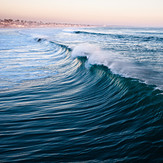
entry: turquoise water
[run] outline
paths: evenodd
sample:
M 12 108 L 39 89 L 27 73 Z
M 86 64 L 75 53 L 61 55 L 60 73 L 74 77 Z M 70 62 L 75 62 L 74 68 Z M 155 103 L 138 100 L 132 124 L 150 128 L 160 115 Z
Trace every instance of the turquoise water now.
M 97 162 L 101 161 L 112 162 L 162 162 L 163 140 L 162 119 L 163 99 L 163 29 L 159 28 L 69 28 L 60 28 L 56 29 L 0 29 L 0 132 L 0 162 L 77 162 L 81 161 L 88 162 Z

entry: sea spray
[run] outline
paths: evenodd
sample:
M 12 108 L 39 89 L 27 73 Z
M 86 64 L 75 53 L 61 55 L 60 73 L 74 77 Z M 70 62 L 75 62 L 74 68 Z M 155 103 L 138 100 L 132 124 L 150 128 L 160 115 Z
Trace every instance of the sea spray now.
M 91 44 L 81 44 L 77 46 L 73 49 L 73 50 L 71 54 L 73 58 L 80 57 L 85 57 L 88 59 L 88 63 L 91 65 L 102 65 L 108 67 L 112 72 L 116 74 L 127 75 L 129 74 L 131 70 L 130 67 L 134 64 L 130 61 L 126 61 L 128 60 L 121 56 L 121 54 L 109 51 L 103 50 L 97 45 Z
M 92 44 L 84 43 L 85 44 L 80 44 L 74 48 L 71 54 L 72 58 L 82 57 L 86 57 L 87 59 L 86 66 L 87 68 L 91 66 L 92 65 L 101 65 L 105 66 L 109 69 L 115 74 L 118 74 L 124 77 L 130 78 L 134 78 L 140 80 L 138 81 L 144 82 L 147 84 L 156 84 L 156 85 L 160 82 L 157 79 L 159 75 L 158 73 L 151 69 L 147 68 L 141 64 L 136 62 L 137 61 L 134 62 L 128 58 L 117 52 L 107 51 L 109 50 L 102 49 L 97 45 L 96 44 Z M 150 74 L 153 74 L 152 78 L 151 78 Z M 159 88 L 163 88 L 161 84 Z M 154 77 L 155 79 L 154 81 L 153 79 Z

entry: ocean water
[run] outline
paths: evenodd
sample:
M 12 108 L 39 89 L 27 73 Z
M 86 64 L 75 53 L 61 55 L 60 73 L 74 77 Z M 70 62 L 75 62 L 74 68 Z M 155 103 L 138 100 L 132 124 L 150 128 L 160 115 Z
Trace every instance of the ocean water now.
M 96 28 L 79 28 L 9 29 L 0 29 L 0 162 L 99 162 L 103 161 L 108 162 L 163 162 L 163 51 L 163 28 L 120 28 L 98 27 Z

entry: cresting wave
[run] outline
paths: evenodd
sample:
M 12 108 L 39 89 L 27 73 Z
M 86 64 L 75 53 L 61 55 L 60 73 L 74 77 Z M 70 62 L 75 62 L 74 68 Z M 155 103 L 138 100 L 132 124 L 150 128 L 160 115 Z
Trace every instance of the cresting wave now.
M 76 47 L 72 48 L 71 48 L 68 46 L 61 43 L 57 43 L 56 41 L 52 41 L 42 37 L 39 38 L 33 38 L 38 42 L 47 42 L 51 44 L 53 44 L 69 51 L 69 53 L 71 53 L 72 58 L 85 57 L 87 58 L 87 62 L 85 63 L 86 67 L 90 67 L 92 65 L 101 65 L 105 66 L 112 71 L 112 73 L 120 75 L 123 77 L 138 79 L 141 82 L 145 82 L 145 83 L 150 85 L 154 85 L 159 89 L 163 90 L 163 84 L 158 77 L 160 76 L 161 75 L 151 69 L 149 69 L 140 64 L 137 63 L 130 60 L 125 59 L 120 53 L 117 53 L 105 50 L 102 50 L 98 45 L 85 43 L 83 44 L 77 45 Z M 150 72 L 153 76 L 151 80 Z
M 160 89 L 163 89 L 163 84 L 158 80 L 157 82 L 157 76 L 158 78 L 160 74 L 157 73 L 152 70 L 147 68 L 140 64 L 132 62 L 132 61 L 126 59 L 118 53 L 113 52 L 100 49 L 101 48 L 96 45 L 90 44 L 81 44 L 74 48 L 71 55 L 72 55 L 73 58 L 80 57 L 86 57 L 87 59 L 86 66 L 89 67 L 89 65 L 101 65 L 105 66 L 111 70 L 114 74 L 118 74 L 124 77 L 134 78 L 137 79 L 142 82 L 145 82 L 146 84 L 155 85 Z M 151 80 L 151 76 L 148 74 L 152 73 L 153 74 L 153 78 L 156 80 Z
M 107 48 L 101 48 L 99 42 L 105 38 L 94 37 L 89 43 L 79 44 L 79 42 L 88 42 L 92 37 L 70 34 L 66 35 L 61 29 L 32 29 L 30 30 L 22 29 L 21 33 L 26 33 L 22 35 L 14 29 L 1 34 L 0 39 L 3 38 L 2 45 L 0 45 L 0 74 L 0 78 L 5 80 L 6 87 L 0 90 L 0 162 L 87 162 L 163 162 L 162 151 L 162 115 L 163 97 L 162 90 L 155 89 L 155 86 L 144 84 L 135 79 L 148 79 L 149 74 L 156 78 L 155 72 L 148 68 L 148 72 L 143 64 L 138 64 L 135 60 L 131 60 L 121 53 L 117 51 L 112 51 Z M 113 46 L 117 48 L 115 41 L 113 44 L 109 42 L 106 47 Z M 18 85 L 9 86 L 14 82 Z M 122 45 L 127 46 L 125 41 Z M 122 43 L 120 39 L 118 45 Z M 77 39 L 83 39 L 78 42 Z M 158 85 L 162 82 L 157 82 Z

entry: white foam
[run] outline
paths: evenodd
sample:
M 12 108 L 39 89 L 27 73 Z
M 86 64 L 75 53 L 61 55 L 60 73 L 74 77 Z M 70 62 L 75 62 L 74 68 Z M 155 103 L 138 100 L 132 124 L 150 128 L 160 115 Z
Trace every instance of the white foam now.
M 130 70 L 130 68 L 129 68 L 132 63 L 127 61 L 127 60 L 120 55 L 121 54 L 106 51 L 101 49 L 96 45 L 88 44 L 81 44 L 73 49 L 72 54 L 71 54 L 73 58 L 80 57 L 87 57 L 88 61 L 89 64 L 94 65 L 94 64 L 99 65 L 103 65 L 109 68 L 113 73 L 118 74 L 128 75 L 129 71 L 128 73 L 127 69 Z
M 76 31 L 80 30 L 80 27 L 79 29 L 77 28 L 67 28 L 62 30 L 64 31 L 62 32 L 69 33 L 74 33 Z
M 71 54 L 73 58 L 80 57 L 87 57 L 88 61 L 86 63 L 86 67 L 89 68 L 88 64 L 93 65 L 103 65 L 109 68 L 114 74 L 118 74 L 124 77 L 129 77 L 138 79 L 148 84 L 153 84 L 157 86 L 161 86 L 162 88 L 162 84 L 159 82 L 160 78 L 157 73 L 156 73 L 152 70 L 147 68 L 142 65 L 135 63 L 134 61 L 129 58 L 127 58 L 124 56 L 122 54 L 109 51 L 103 50 L 101 48 L 96 45 L 88 44 L 80 44 L 73 49 L 72 54 Z M 150 75 L 151 73 L 152 75 L 152 76 Z

